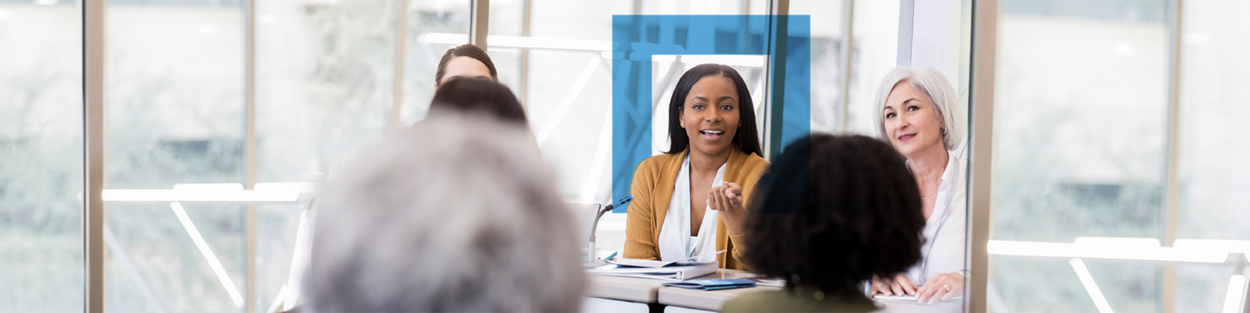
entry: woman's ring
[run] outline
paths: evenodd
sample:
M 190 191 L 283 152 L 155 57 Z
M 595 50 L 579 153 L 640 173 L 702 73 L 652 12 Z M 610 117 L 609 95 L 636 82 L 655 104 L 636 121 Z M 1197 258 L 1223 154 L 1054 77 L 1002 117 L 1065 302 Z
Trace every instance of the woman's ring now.
M 944 287 L 945 291 L 950 292 L 951 290 L 951 288 L 947 285 L 943 285 L 943 289 Z

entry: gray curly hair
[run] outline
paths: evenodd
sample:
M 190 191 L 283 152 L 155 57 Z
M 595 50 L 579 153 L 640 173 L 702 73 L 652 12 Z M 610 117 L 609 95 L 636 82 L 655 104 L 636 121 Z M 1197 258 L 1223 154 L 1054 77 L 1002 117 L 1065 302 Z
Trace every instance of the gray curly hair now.
M 585 282 L 574 220 L 556 190 L 552 174 L 536 153 L 528 153 L 530 143 L 516 127 L 488 117 L 455 114 L 429 118 L 362 151 L 353 162 L 328 182 L 317 209 L 310 269 L 305 290 L 311 312 L 570 312 L 578 310 Z

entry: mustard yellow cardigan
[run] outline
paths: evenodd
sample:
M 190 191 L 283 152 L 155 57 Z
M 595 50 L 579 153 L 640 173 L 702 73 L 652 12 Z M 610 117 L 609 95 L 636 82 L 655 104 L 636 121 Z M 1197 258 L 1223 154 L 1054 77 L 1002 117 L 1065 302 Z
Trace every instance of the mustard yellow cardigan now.
M 638 165 L 633 177 L 631 192 L 634 198 L 627 208 L 626 240 L 623 254 L 624 258 L 658 260 L 660 253 L 657 244 L 673 193 L 679 171 L 686 156 L 690 152 L 688 148 L 680 154 L 663 154 L 647 158 Z M 750 201 L 750 196 L 760 178 L 767 170 L 769 163 L 756 154 L 747 154 L 734 147 L 727 161 L 723 182 L 735 182 L 742 187 L 744 206 Z M 716 251 L 728 250 L 716 256 L 721 268 L 747 270 L 746 266 L 740 261 L 740 248 L 736 248 L 742 243 L 742 235 L 729 235 L 722 219 L 718 215 L 716 233 Z

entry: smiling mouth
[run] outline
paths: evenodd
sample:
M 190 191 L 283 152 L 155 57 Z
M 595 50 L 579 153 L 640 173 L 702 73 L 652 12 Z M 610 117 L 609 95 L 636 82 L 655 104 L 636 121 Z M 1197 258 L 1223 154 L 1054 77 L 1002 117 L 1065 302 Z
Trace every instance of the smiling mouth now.
M 915 134 L 907 134 L 909 135 L 905 135 L 898 137 L 898 138 L 900 142 L 905 142 L 911 139 L 911 138 L 915 137 Z
M 710 140 L 714 140 L 719 138 L 724 132 L 725 131 L 713 130 L 702 130 L 698 132 L 704 137 Z

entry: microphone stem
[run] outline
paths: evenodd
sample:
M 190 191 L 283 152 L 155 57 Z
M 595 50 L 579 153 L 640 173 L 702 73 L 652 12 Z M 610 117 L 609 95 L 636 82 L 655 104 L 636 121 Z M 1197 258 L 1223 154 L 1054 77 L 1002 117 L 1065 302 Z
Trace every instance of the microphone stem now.
M 613 208 L 613 204 L 608 204 L 607 206 L 599 210 L 596 215 L 590 231 L 588 251 L 587 252 L 587 261 L 592 262 L 596 261 L 595 253 L 596 254 L 595 248 L 596 239 L 595 235 L 598 223 L 603 214 L 612 210 Z

